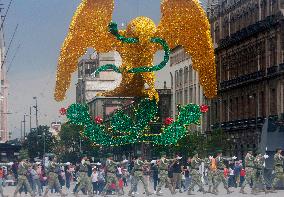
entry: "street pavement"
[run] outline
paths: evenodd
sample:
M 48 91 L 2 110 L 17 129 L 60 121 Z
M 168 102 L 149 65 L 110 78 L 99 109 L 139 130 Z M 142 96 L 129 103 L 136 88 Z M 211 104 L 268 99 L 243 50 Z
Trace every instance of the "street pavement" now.
M 221 187 L 219 188 L 220 192 L 218 196 L 223 196 L 242 197 L 240 196 L 247 197 L 251 196 L 266 197 L 284 197 L 284 190 L 280 190 L 275 193 L 264 194 L 264 192 L 260 193 L 257 195 L 251 195 L 250 192 L 250 188 L 246 188 L 246 192 L 249 194 L 244 195 L 239 193 L 239 188 L 231 188 L 232 191 L 235 191 L 231 194 L 227 195 L 225 190 Z M 163 196 L 168 197 L 168 196 L 183 197 L 188 197 L 187 193 L 186 192 L 180 193 L 175 194 L 177 195 L 172 195 L 167 188 L 162 188 Z M 8 197 L 13 197 L 13 193 L 15 189 L 15 187 L 11 186 L 8 186 L 4 187 L 4 194 L 10 196 Z M 196 191 L 197 189 L 196 187 L 194 192 L 194 196 L 198 197 L 199 196 L 204 196 L 213 197 L 216 195 L 210 194 L 204 194 Z M 138 187 L 138 192 L 139 194 L 134 196 L 141 197 L 146 196 L 143 192 L 143 186 L 140 184 Z M 73 197 L 72 190 L 68 191 L 64 189 L 63 189 L 66 194 L 67 192 L 68 196 Z M 56 197 L 61 196 L 58 194 L 53 194 L 49 193 L 48 197 Z M 123 196 L 127 196 L 127 193 L 129 189 L 129 187 L 125 188 L 124 187 L 125 195 Z M 79 196 L 82 197 L 84 196 L 87 197 L 87 196 L 80 193 L 79 192 Z M 18 196 L 30 196 L 24 194 L 20 195 L 18 193 Z M 158 196 L 154 194 L 152 194 L 153 197 Z M 107 195 L 110 196 L 117 196 L 115 195 Z M 153 190 L 153 187 L 149 188 Z M 95 195 L 93 196 L 98 196 L 99 197 L 99 195 Z

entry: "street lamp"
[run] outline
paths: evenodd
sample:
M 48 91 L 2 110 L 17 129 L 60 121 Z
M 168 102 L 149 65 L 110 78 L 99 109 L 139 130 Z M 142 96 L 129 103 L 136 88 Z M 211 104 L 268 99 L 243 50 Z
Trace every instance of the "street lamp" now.
M 35 106 L 33 106 L 35 109 L 36 115 L 35 113 L 36 119 L 36 127 L 37 129 L 39 125 L 38 124 L 38 108 L 37 97 L 33 97 L 33 98 L 35 101 Z
M 26 136 L 26 123 L 25 125 L 26 121 L 26 117 L 30 117 L 28 116 L 30 115 L 24 114 L 24 121 L 23 119 L 24 126 L 23 124 L 24 128 L 23 126 L 24 132 L 24 139 Z

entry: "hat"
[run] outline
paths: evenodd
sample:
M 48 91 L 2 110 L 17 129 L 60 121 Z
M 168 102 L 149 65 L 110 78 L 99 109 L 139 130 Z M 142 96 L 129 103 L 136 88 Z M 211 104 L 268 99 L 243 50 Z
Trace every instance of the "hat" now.
M 257 155 L 263 153 L 259 150 L 256 150 L 255 152 Z
M 247 151 L 248 152 L 253 152 L 253 149 L 252 148 L 248 148 Z
M 166 156 L 167 155 L 166 152 L 160 152 L 160 156 Z
M 216 149 L 216 153 L 222 153 L 224 151 L 221 149 Z
M 142 155 L 143 154 L 139 152 L 135 155 L 138 157 L 141 157 Z
M 113 154 L 111 153 L 107 153 L 106 156 L 108 158 L 113 157 Z
M 193 151 L 193 155 L 197 155 L 199 153 L 197 151 Z
M 278 147 L 277 149 L 276 147 L 276 152 L 278 152 L 280 150 L 284 150 L 280 147 Z

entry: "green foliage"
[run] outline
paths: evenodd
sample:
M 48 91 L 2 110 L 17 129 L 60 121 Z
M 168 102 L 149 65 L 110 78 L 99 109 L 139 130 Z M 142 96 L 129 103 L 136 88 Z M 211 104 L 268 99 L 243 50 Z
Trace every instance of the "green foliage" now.
M 22 148 L 19 152 L 19 159 L 21 160 L 25 159 L 29 159 L 29 151 L 26 149 Z
M 61 130 L 59 133 L 58 139 L 56 141 L 53 151 L 59 157 L 62 162 L 75 162 L 79 161 L 82 154 L 86 154 L 91 157 L 97 157 L 98 155 L 98 150 L 99 148 L 93 145 L 91 141 L 85 138 L 81 137 L 81 133 L 83 130 L 83 126 L 74 125 L 72 124 L 66 123 L 61 126 Z
M 159 156 L 159 153 L 164 151 L 168 153 L 168 156 L 173 156 L 169 154 L 172 154 L 179 153 L 185 157 L 185 158 L 190 157 L 194 155 L 194 151 L 197 151 L 201 156 L 202 157 L 206 156 L 210 153 L 216 154 L 216 150 L 218 149 L 227 150 L 228 147 L 230 142 L 227 139 L 227 135 L 220 129 L 216 130 L 215 130 L 211 133 L 206 135 L 201 133 L 197 131 L 190 132 L 188 135 L 181 139 L 180 139 L 176 145 L 166 146 L 158 145 L 160 146 L 154 145 L 152 150 L 151 152 L 153 156 Z
M 52 152 L 52 151 L 54 144 L 55 139 L 51 134 L 49 131 L 49 127 L 45 125 L 45 126 L 40 125 L 37 130 L 34 130 L 29 133 L 26 138 L 24 142 L 23 147 L 28 150 L 30 158 L 34 159 L 32 158 L 38 157 L 42 158 L 44 153 L 44 140 L 45 142 L 45 152 L 47 153 Z

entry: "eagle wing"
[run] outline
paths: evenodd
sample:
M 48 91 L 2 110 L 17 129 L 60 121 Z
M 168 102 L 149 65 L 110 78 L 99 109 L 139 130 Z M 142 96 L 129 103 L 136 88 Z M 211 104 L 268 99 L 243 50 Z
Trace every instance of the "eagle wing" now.
M 54 93 L 55 100 L 60 101 L 64 99 L 66 92 L 70 85 L 71 81 L 71 74 L 77 70 L 77 66 L 79 58 L 86 52 L 89 47 L 93 48 L 98 52 L 107 52 L 115 49 L 117 42 L 115 38 L 109 31 L 108 26 L 112 19 L 112 15 L 114 7 L 114 0 L 83 0 L 77 9 L 73 17 L 69 30 L 68 34 L 62 46 L 60 56 L 58 62 L 58 66 L 56 80 L 55 95 Z
M 161 4 L 161 9 L 162 15 L 160 23 L 158 27 L 157 34 L 156 36 L 165 39 L 169 45 L 172 49 L 178 46 L 182 46 L 188 54 L 192 57 L 193 67 L 199 74 L 200 83 L 203 87 L 206 98 L 213 98 L 217 93 L 216 70 L 214 51 L 212 40 L 210 34 L 210 25 L 208 21 L 207 17 L 205 13 L 200 5 L 197 0 L 163 0 Z

